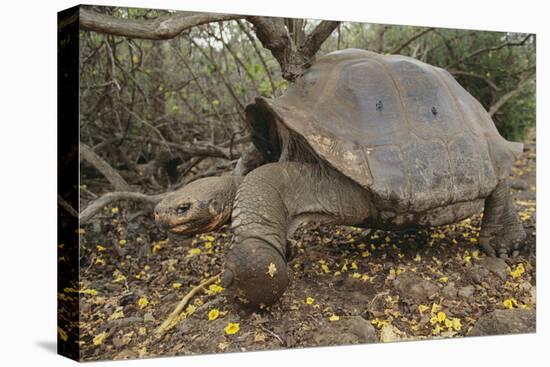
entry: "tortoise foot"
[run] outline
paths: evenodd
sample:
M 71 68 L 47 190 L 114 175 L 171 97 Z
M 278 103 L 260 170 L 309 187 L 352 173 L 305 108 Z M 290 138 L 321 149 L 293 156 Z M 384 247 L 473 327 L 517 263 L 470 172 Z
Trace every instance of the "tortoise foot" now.
M 261 308 L 271 305 L 277 301 L 285 291 L 289 281 L 286 262 L 278 251 L 261 240 L 253 239 L 249 239 L 235 245 L 228 255 L 225 268 L 227 268 L 222 276 L 222 285 L 237 296 L 239 300 L 247 306 L 255 308 Z
M 490 256 L 499 257 L 503 259 L 507 259 L 509 257 L 515 257 L 519 254 L 519 250 L 523 247 L 525 238 L 525 233 L 524 233 L 513 240 L 508 240 L 500 238 L 492 239 L 484 238 L 480 238 L 479 243 L 482 249 L 486 254 Z

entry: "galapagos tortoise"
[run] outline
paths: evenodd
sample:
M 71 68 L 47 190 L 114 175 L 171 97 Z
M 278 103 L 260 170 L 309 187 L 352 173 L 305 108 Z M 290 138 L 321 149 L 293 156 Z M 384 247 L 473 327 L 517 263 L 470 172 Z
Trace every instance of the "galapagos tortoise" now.
M 227 176 L 199 180 L 170 195 L 158 205 L 155 212 L 158 224 L 177 233 L 190 233 L 211 230 L 230 220 L 234 233 L 233 246 L 227 257 L 223 281 L 243 302 L 255 306 L 268 305 L 277 301 L 288 285 L 287 260 L 287 239 L 300 224 L 308 221 L 386 229 L 401 229 L 418 226 L 437 226 L 456 222 L 484 210 L 479 245 L 489 255 L 503 257 L 516 254 L 526 236 L 511 198 L 508 178 L 513 162 L 521 155 L 523 144 L 506 141 L 498 132 L 491 118 L 478 101 L 459 85 L 447 71 L 405 56 L 383 55 L 356 49 L 348 49 L 323 55 L 282 97 L 275 99 L 259 98 L 245 109 L 254 145 L 266 162 L 243 177 Z

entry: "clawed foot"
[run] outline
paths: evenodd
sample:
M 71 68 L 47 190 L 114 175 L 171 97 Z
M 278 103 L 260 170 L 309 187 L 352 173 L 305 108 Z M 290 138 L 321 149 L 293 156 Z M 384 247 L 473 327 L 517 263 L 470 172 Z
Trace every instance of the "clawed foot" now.
M 519 253 L 519 251 L 524 244 L 524 235 L 523 238 L 511 241 L 510 240 L 506 241 L 497 239 L 480 238 L 479 242 L 480 246 L 485 253 L 489 256 L 498 257 L 505 259 L 509 257 L 516 257 Z

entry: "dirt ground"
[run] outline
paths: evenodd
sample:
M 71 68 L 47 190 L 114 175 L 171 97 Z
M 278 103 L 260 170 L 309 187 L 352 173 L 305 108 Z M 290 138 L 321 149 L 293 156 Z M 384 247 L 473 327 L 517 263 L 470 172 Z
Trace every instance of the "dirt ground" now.
M 198 292 L 190 301 L 174 327 L 158 337 L 153 333 L 191 289 L 221 271 L 231 238 L 228 228 L 190 238 L 168 238 L 156 228 L 150 214 L 134 217 L 137 208 L 124 204 L 109 207 L 93 221 L 81 229 L 80 336 L 81 358 L 88 361 L 97 360 L 244 351 L 448 337 L 469 336 L 479 319 L 496 310 L 522 309 L 534 310 L 536 306 L 535 135 L 533 130 L 527 139 L 524 155 L 514 168 L 513 191 L 528 237 L 519 257 L 503 261 L 486 257 L 477 247 L 480 219 L 479 215 L 456 224 L 412 233 L 386 232 L 347 227 L 305 228 L 295 235 L 296 256 L 289 264 L 293 281 L 279 303 L 266 310 L 254 312 L 241 308 L 216 284 Z

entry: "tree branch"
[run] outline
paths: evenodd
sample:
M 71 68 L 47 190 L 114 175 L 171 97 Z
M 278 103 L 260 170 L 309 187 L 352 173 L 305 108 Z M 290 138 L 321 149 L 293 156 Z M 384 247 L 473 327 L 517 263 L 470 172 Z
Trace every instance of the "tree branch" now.
M 427 28 L 423 30 L 419 31 L 412 36 L 405 42 L 399 46 L 393 49 L 388 53 L 392 54 L 396 54 L 416 40 L 426 34 L 436 29 L 432 27 L 433 28 Z
M 115 201 L 126 200 L 151 204 L 152 205 L 156 205 L 167 194 L 149 195 L 137 192 L 111 192 L 103 195 L 89 204 L 80 214 L 79 217 L 80 224 L 85 224 L 98 212 L 104 207 Z
M 253 24 L 256 35 L 264 47 L 270 50 L 273 56 L 278 62 L 281 68 L 283 78 L 292 81 L 301 75 L 305 69 L 310 66 L 314 56 L 322 44 L 340 23 L 336 21 L 321 21 L 317 26 L 306 38 L 303 44 L 296 44 L 285 26 L 285 22 L 283 18 L 205 13 L 179 13 L 154 19 L 127 19 L 99 13 L 81 6 L 80 11 L 80 25 L 83 30 L 91 31 L 135 38 L 158 40 L 173 38 L 185 30 L 200 25 L 220 21 L 244 19 Z
M 489 114 L 491 117 L 507 102 L 518 94 L 532 81 L 535 76 L 534 72 L 528 75 L 521 80 L 516 88 L 512 90 L 505 94 L 501 97 L 491 106 L 489 110 Z
M 196 26 L 219 21 L 224 21 L 243 18 L 245 16 L 239 15 L 234 15 L 210 13 L 178 13 L 171 15 L 149 20 L 143 19 L 126 19 L 96 12 L 88 9 L 84 7 L 80 7 L 80 26 L 83 30 L 94 31 L 100 33 L 105 33 L 133 38 L 137 38 L 155 40 L 165 40 L 175 37 L 185 30 Z
M 302 49 L 306 56 L 312 58 L 317 52 L 326 39 L 327 39 L 338 26 L 340 22 L 336 21 L 321 21 L 313 31 L 308 35 L 302 48 Z
M 290 36 L 285 28 L 283 18 L 276 18 L 255 16 L 251 16 L 246 19 L 253 24 L 255 33 L 258 38 L 264 47 L 271 51 L 272 54 L 282 67 L 286 62 L 287 58 L 286 55 L 288 47 L 291 42 Z
M 89 147 L 85 143 L 80 143 L 80 151 L 81 157 L 90 164 L 102 174 L 113 186 L 117 191 L 130 191 L 130 186 L 119 173 Z
M 496 46 L 479 49 L 467 55 L 461 59 L 446 66 L 443 68 L 448 69 L 454 67 L 462 63 L 468 59 L 479 55 L 486 52 L 499 50 L 505 47 L 514 46 L 520 46 L 524 44 L 533 35 L 529 34 L 518 42 L 504 42 Z
M 491 89 L 492 88 L 497 93 L 500 89 L 493 81 L 486 77 L 482 75 L 471 72 L 464 71 L 458 70 L 447 70 L 453 75 L 458 75 L 470 77 L 480 79 L 487 83 Z

